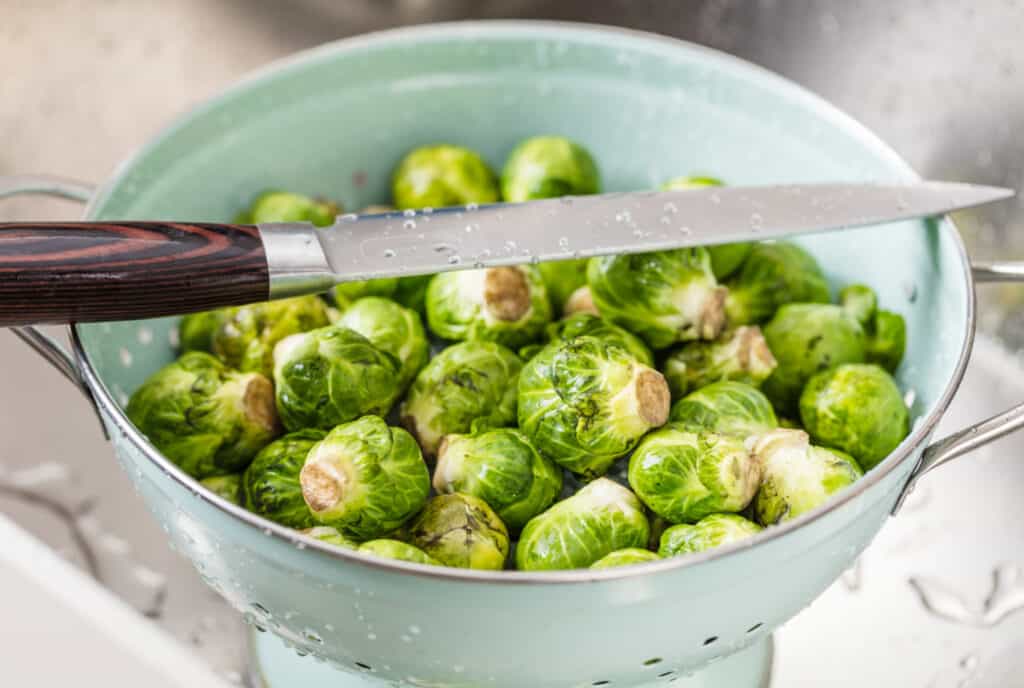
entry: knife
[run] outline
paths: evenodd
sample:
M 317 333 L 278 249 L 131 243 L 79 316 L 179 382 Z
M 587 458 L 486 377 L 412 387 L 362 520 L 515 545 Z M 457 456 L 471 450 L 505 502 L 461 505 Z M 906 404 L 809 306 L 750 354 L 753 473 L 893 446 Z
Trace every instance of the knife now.
M 0 326 L 158 317 L 326 291 L 340 282 L 476 268 L 787 237 L 939 215 L 1012 197 L 1014 190 L 969 184 L 928 181 L 908 184 L 806 184 L 612 193 L 505 204 L 474 205 L 368 215 L 340 215 L 332 227 L 316 228 L 307 223 L 267 223 L 256 225 L 163 221 L 35 222 L 0 223 Z

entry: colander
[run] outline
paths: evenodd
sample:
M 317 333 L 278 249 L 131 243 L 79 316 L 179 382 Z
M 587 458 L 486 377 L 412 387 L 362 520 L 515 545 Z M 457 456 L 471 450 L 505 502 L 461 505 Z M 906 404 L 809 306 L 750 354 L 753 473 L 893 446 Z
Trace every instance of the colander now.
M 207 581 L 253 624 L 366 683 L 509 688 L 601 685 L 636 686 L 672 681 L 751 646 L 762 647 L 771 632 L 818 596 L 863 550 L 918 477 L 931 468 L 1024 424 L 1024 405 L 930 445 L 931 433 L 960 383 L 974 334 L 974 279 L 1018 279 L 1019 266 L 971 267 L 954 225 L 945 220 L 902 227 L 884 226 L 802 239 L 835 284 L 864 280 L 878 290 L 881 304 L 906 316 L 908 353 L 897 375 L 914 417 L 912 432 L 894 453 L 853 486 L 812 512 L 730 547 L 635 567 L 541 573 L 477 571 L 426 567 L 335 549 L 264 520 L 207 492 L 158 453 L 131 425 L 122 411 L 128 396 L 146 377 L 175 356 L 175 319 L 77 325 L 71 328 L 72 352 L 67 354 L 35 329 L 18 331 L 93 400 L 115 453 L 171 541 Z M 275 186 L 341 199 L 351 209 L 387 199 L 389 171 L 408 148 L 433 141 L 452 141 L 478 149 L 496 166 L 521 138 L 544 132 L 572 136 L 595 153 L 609 190 L 650 188 L 679 173 L 708 173 L 736 184 L 831 181 L 905 181 L 917 179 L 909 167 L 878 139 L 832 107 L 774 74 L 714 51 L 657 36 L 585 25 L 483 21 L 385 31 L 328 45 L 273 65 L 181 118 L 125 164 L 95 194 L 80 184 L 47 178 L 10 178 L 0 181 L 0 195 L 32 191 L 88 200 L 85 217 L 227 220 L 259 190 Z

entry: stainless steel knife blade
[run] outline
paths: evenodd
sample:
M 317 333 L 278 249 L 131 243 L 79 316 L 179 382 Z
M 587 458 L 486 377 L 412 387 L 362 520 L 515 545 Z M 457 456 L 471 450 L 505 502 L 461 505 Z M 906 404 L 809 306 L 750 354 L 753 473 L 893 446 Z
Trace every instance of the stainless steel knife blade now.
M 805 184 L 747 187 L 707 187 L 687 190 L 630 192 L 559 198 L 521 203 L 427 209 L 372 215 L 342 215 L 330 228 L 318 229 L 292 223 L 268 223 L 259 226 L 267 250 L 272 298 L 321 290 L 339 282 L 624 253 L 632 253 L 753 240 L 765 240 L 939 215 L 1012 197 L 1012 189 L 957 183 L 930 181 L 906 184 Z

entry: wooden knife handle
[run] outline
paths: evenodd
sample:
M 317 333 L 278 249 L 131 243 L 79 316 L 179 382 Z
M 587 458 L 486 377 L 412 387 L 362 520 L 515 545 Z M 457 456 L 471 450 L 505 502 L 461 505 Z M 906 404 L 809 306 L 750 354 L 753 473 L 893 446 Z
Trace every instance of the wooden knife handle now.
M 147 222 L 24 222 L 0 223 L 0 326 L 117 320 L 165 316 L 267 300 L 269 291 L 269 274 L 263 242 L 256 226 L 208 223 Z

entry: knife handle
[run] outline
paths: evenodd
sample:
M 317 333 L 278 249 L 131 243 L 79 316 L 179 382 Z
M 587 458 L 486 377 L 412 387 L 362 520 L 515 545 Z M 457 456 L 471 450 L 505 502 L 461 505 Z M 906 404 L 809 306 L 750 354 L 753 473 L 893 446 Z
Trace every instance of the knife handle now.
M 0 326 L 118 320 L 166 316 L 262 301 L 268 299 L 269 273 L 263 242 L 256 226 L 208 223 L 147 222 L 24 222 L 0 223 Z

